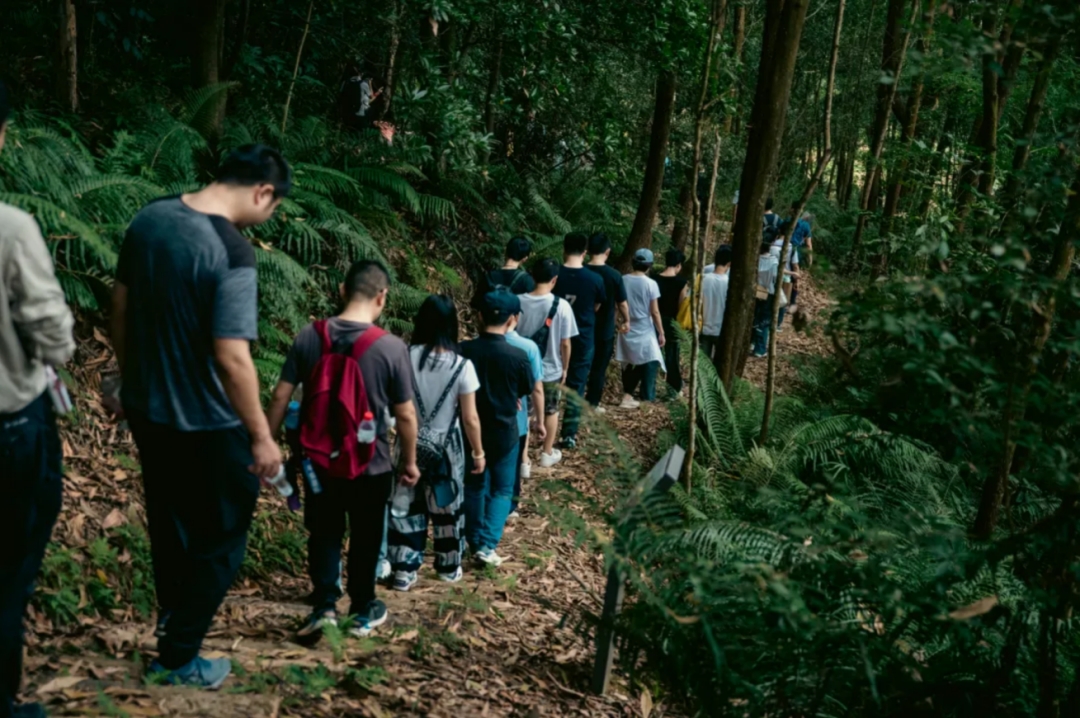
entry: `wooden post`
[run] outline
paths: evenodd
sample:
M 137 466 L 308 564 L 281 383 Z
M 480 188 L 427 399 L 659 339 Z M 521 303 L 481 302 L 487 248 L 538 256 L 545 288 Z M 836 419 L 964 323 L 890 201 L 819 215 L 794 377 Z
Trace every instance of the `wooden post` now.
M 625 595 L 625 580 L 618 563 L 613 563 L 608 572 L 607 584 L 605 590 L 603 610 L 597 632 L 597 651 L 594 667 L 592 689 L 598 695 L 603 695 L 607 690 L 614 661 L 615 623 Z M 665 455 L 638 486 L 624 508 L 624 515 L 617 528 L 617 532 L 626 531 L 632 524 L 633 509 L 639 505 L 643 497 L 649 494 L 664 494 L 678 481 L 686 455 L 682 447 L 675 445 Z

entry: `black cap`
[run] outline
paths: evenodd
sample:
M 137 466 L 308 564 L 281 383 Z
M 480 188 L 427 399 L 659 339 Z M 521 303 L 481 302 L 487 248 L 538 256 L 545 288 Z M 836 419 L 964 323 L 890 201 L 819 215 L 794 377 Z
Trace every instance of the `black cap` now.
M 485 322 L 489 327 L 503 324 L 512 316 L 520 314 L 521 306 L 519 298 L 504 287 L 500 287 L 485 294 L 482 299 L 480 308 Z

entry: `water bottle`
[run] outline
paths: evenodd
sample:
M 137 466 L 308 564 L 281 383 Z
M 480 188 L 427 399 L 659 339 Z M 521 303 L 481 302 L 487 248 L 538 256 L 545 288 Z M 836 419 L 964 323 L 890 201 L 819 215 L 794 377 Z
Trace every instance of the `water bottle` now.
M 301 464 L 303 473 L 312 494 L 320 494 L 322 491 L 321 483 L 318 478 L 317 474 L 310 459 L 305 458 Z
M 390 510 L 391 514 L 394 518 L 403 518 L 409 516 L 409 511 L 415 495 L 415 487 L 406 485 L 399 482 L 396 487 L 392 497 Z
M 284 424 L 287 431 L 297 430 L 299 427 L 300 403 L 297 401 L 290 401 L 287 408 L 287 412 L 284 420 Z
M 373 414 L 370 411 L 365 413 L 363 419 L 358 428 L 357 437 L 358 441 L 362 444 L 372 444 L 376 441 L 377 433 L 376 425 Z
M 273 478 L 268 480 L 268 483 L 276 489 L 282 497 L 290 497 L 293 493 L 293 489 L 288 480 L 284 464 L 282 464 L 277 473 Z

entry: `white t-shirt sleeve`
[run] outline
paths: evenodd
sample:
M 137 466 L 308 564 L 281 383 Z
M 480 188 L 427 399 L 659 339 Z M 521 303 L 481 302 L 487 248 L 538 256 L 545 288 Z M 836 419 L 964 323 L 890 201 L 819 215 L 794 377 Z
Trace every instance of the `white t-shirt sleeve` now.
M 650 300 L 658 300 L 661 296 L 660 288 L 658 284 L 655 280 L 649 279 L 650 296 Z
M 476 393 L 480 387 L 480 383 L 474 366 L 471 360 L 465 359 L 465 365 L 463 370 L 458 379 L 458 396 L 466 395 Z
M 576 321 L 569 303 L 565 302 L 560 302 L 558 311 L 557 312 L 559 321 L 561 326 L 561 330 L 557 335 L 562 339 L 575 337 L 579 335 L 579 330 Z

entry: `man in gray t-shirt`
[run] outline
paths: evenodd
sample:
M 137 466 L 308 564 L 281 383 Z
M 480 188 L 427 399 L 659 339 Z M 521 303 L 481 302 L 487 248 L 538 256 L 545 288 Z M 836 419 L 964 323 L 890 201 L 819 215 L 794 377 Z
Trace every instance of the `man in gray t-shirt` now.
M 238 228 L 260 224 L 270 218 L 292 185 L 289 167 L 277 151 L 256 144 L 235 149 L 222 164 L 215 182 L 200 191 L 150 203 L 132 221 L 121 249 L 113 297 L 112 337 L 123 380 L 122 403 L 140 453 L 159 613 L 159 658 L 151 668 L 166 673 L 167 682 L 217 688 L 231 670 L 228 659 L 207 660 L 198 656 L 203 638 L 242 561 L 261 478 L 272 478 L 281 468 L 281 454 L 262 409 L 250 342 L 257 338 L 256 251 Z

